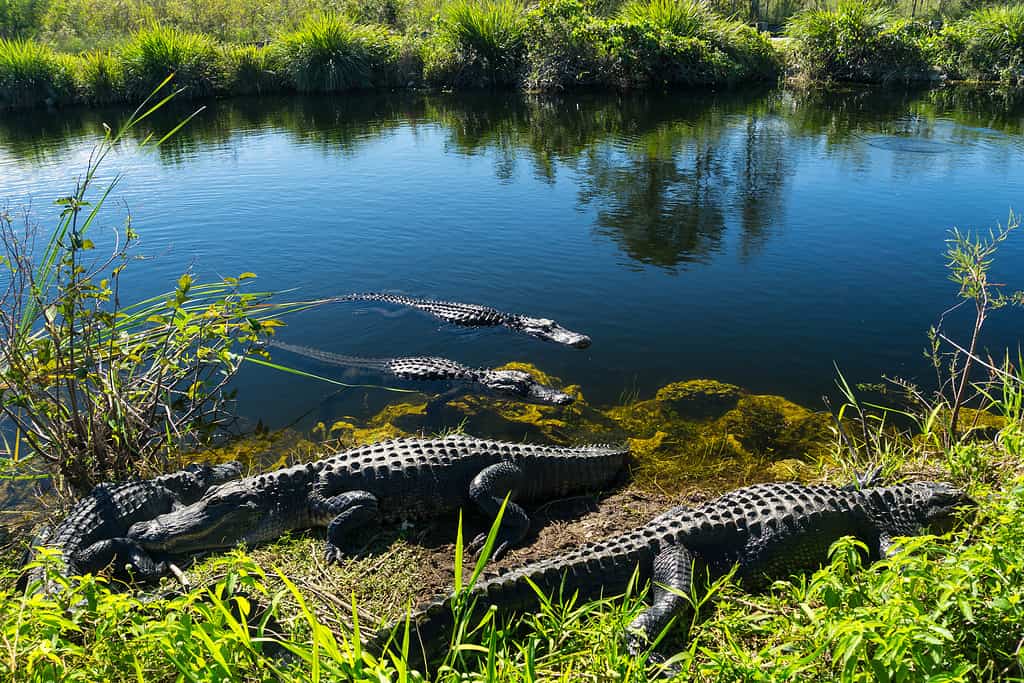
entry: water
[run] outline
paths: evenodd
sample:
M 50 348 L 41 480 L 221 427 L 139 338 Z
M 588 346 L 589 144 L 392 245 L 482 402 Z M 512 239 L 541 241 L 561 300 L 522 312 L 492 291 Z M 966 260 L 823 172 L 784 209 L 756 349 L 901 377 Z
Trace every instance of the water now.
M 336 305 L 292 316 L 278 338 L 347 355 L 443 355 L 474 366 L 525 360 L 582 388 L 590 401 L 607 405 L 635 392 L 645 396 L 676 378 L 712 377 L 821 408 L 820 396 L 833 390 L 834 362 L 854 381 L 876 381 L 882 373 L 927 379 L 924 332 L 956 298 L 943 265 L 943 242 L 950 227 L 988 229 L 1024 205 L 1024 103 L 1017 95 L 945 90 L 918 94 L 847 93 L 798 95 L 779 91 L 531 100 L 515 96 L 346 95 L 338 97 L 237 100 L 213 103 L 159 152 L 140 152 L 129 142 L 113 156 L 103 174 L 123 174 L 105 227 L 117 227 L 127 205 L 150 261 L 131 265 L 124 283 L 126 300 L 163 291 L 190 265 L 201 280 L 255 270 L 260 288 L 298 288 L 295 298 L 324 297 L 352 291 L 384 290 L 488 304 L 504 310 L 546 316 L 594 337 L 591 349 L 576 351 L 498 330 L 469 332 L 443 327 L 429 317 L 370 304 Z M 118 122 L 123 111 L 72 111 L 5 114 L 0 122 L 0 199 L 15 207 L 29 202 L 44 224 L 55 216 L 52 198 L 69 193 L 106 121 Z M 238 381 L 243 416 L 272 426 L 370 411 L 382 392 L 348 391 L 263 368 L 247 367 Z M 993 318 L 984 341 L 995 350 L 1019 345 L 1024 315 L 1002 310 Z M 1001 249 L 994 280 L 1024 286 L 1024 232 Z M 299 368 L 343 379 L 381 381 L 281 354 L 280 358 Z M 180 108 L 152 119 L 147 130 L 167 130 L 190 109 Z

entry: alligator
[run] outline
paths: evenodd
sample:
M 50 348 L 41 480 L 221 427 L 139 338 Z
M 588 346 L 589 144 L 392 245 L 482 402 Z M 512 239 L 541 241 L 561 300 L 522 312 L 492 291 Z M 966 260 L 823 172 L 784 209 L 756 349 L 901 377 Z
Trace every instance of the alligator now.
M 539 339 L 582 349 L 590 346 L 591 340 L 589 336 L 566 329 L 554 320 L 504 312 L 487 306 L 438 300 L 415 298 L 401 295 L 373 292 L 367 293 L 355 293 L 325 300 L 329 302 L 368 301 L 377 301 L 415 308 L 451 324 L 468 327 L 488 327 L 503 326 Z
M 147 551 L 182 554 L 234 547 L 240 543 L 250 546 L 281 536 L 285 531 L 327 526 L 326 556 L 329 562 L 339 562 L 344 555 L 342 548 L 355 535 L 365 538 L 367 527 L 381 522 L 436 517 L 472 504 L 493 519 L 509 494 L 493 557 L 498 558 L 524 538 L 531 520 L 516 501 L 542 501 L 599 489 L 611 483 L 627 461 L 628 448 L 608 445 L 557 447 L 505 442 L 455 435 L 442 438 L 402 438 L 356 448 L 312 463 L 302 464 L 228 483 L 211 490 L 199 502 L 132 526 L 127 535 Z M 483 534 L 470 544 L 471 553 L 483 546 Z
M 480 386 L 500 396 L 527 400 L 532 402 L 555 405 L 566 405 L 574 402 L 574 397 L 542 384 L 527 372 L 516 370 L 500 370 L 481 368 L 470 368 L 448 359 L 437 357 L 404 357 L 385 359 L 377 359 L 346 356 L 316 349 L 272 340 L 265 340 L 266 345 L 317 360 L 327 364 L 376 370 L 407 380 L 457 381 Z
M 786 578 L 801 571 L 817 568 L 826 561 L 830 545 L 843 536 L 853 536 L 866 544 L 873 560 L 892 555 L 894 537 L 918 534 L 925 528 L 937 531 L 951 527 L 957 508 L 974 504 L 962 491 L 941 483 L 921 482 L 854 490 L 821 485 L 807 486 L 795 483 L 768 483 L 738 489 L 699 507 L 680 506 L 663 513 L 641 527 L 604 541 L 592 542 L 549 559 L 541 559 L 478 582 L 460 597 L 470 619 L 481 615 L 492 605 L 500 617 L 530 609 L 539 602 L 538 593 L 548 596 L 579 594 L 580 600 L 625 593 L 632 580 L 651 584 L 651 606 L 628 625 L 625 642 L 633 654 L 644 653 L 673 618 L 685 614 L 691 590 L 734 569 L 742 586 L 753 590 L 764 586 L 769 578 Z M 447 595 L 411 613 L 409 623 L 425 647 L 423 663 L 450 642 L 456 595 Z M 407 623 L 381 629 L 369 644 L 379 652 Z
M 62 559 L 61 575 L 67 576 L 94 573 L 111 564 L 116 576 L 125 576 L 124 570 L 126 563 L 135 578 L 151 581 L 166 573 L 169 565 L 163 561 L 156 561 L 136 544 L 125 537 L 130 527 L 140 521 L 153 518 L 200 499 L 213 486 L 241 476 L 241 465 L 235 461 L 216 465 L 191 464 L 183 470 L 147 480 L 100 484 L 76 503 L 61 523 L 51 530 L 45 528 L 38 533 L 23 561 L 23 565 L 35 559 L 36 553 L 32 549 L 41 546 L 59 549 Z M 40 588 L 52 593 L 54 586 L 44 584 L 44 568 L 34 566 L 22 576 L 20 584 L 23 589 Z

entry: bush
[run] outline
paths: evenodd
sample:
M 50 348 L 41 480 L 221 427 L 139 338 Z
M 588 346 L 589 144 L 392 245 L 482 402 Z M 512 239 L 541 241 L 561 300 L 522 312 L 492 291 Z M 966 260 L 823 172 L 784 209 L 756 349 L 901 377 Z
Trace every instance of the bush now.
M 792 47 L 796 69 L 803 75 L 812 79 L 865 82 L 912 81 L 929 77 L 930 71 L 920 40 L 924 27 L 920 24 L 904 21 L 888 25 L 892 14 L 884 7 L 860 0 L 841 0 L 835 9 L 813 9 L 797 14 L 787 26 L 787 35 L 793 39 Z
M 527 73 L 525 79 L 526 88 L 538 90 L 550 90 L 597 85 L 605 80 L 604 65 L 600 57 L 594 31 L 595 18 L 579 0 L 544 0 L 527 15 L 526 50 Z
M 294 32 L 284 35 L 277 46 L 277 56 L 291 85 L 301 92 L 331 92 L 385 85 L 395 78 L 392 70 L 397 60 L 399 49 L 399 40 L 382 26 L 362 26 L 354 24 L 342 15 L 326 14 L 308 19 Z
M 523 7 L 513 0 L 456 0 L 446 6 L 437 21 L 436 33 L 424 48 L 425 79 L 439 84 L 466 87 L 509 86 L 518 84 L 522 79 L 526 50 L 527 18 Z
M 951 77 L 958 78 L 1016 83 L 1024 82 L 1024 3 L 1010 6 L 992 7 L 977 10 L 964 19 L 944 28 L 937 39 L 930 43 L 933 57 Z
M 223 89 L 224 75 L 217 44 L 210 38 L 204 35 L 183 32 L 175 29 L 155 25 L 136 34 L 122 46 L 120 53 L 122 60 L 127 93 L 130 99 L 139 99 L 145 97 L 171 73 L 175 74 L 174 83 L 177 88 L 185 88 L 183 95 L 187 97 L 202 97 L 211 95 Z
M 63 59 L 47 47 L 31 41 L 0 39 L 0 108 L 35 106 L 43 104 L 56 104 L 69 101 L 73 98 L 74 86 L 67 60 Z
M 106 104 L 123 101 L 125 97 L 125 89 L 123 65 L 117 56 L 105 51 L 95 51 L 80 55 L 75 61 L 75 80 L 78 97 L 81 101 L 91 104 Z

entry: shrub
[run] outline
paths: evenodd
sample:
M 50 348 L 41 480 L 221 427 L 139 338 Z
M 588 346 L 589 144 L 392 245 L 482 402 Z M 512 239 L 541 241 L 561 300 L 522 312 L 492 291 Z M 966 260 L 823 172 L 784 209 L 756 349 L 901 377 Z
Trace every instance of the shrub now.
M 124 100 L 125 93 L 124 74 L 122 63 L 118 57 L 106 51 L 95 51 L 80 55 L 75 61 L 75 80 L 79 99 L 90 104 L 107 104 Z
M 525 61 L 527 18 L 522 6 L 513 0 L 456 0 L 446 6 L 437 21 L 437 32 L 425 48 L 424 59 L 427 80 L 449 85 L 468 87 L 509 86 L 520 82 Z
M 49 48 L 32 41 L 0 39 L 0 109 L 12 107 L 37 106 L 43 104 L 56 104 L 69 101 L 73 98 L 73 82 L 68 63 Z
M 130 99 L 145 97 L 171 73 L 175 74 L 174 84 L 180 88 L 185 88 L 183 95 L 187 97 L 200 97 L 212 95 L 223 88 L 223 70 L 217 45 L 212 39 L 204 35 L 183 32 L 176 29 L 155 25 L 134 35 L 121 49 L 126 89 Z
M 1024 82 L 1024 3 L 1010 6 L 990 7 L 977 10 L 961 21 L 944 28 L 939 39 L 933 43 L 934 57 L 947 71 L 951 76 L 979 80 L 997 80 L 1014 83 Z
M 787 26 L 787 33 L 793 40 L 793 52 L 796 70 L 813 79 L 868 82 L 905 81 L 922 79 L 929 75 L 929 68 L 918 37 L 924 29 L 920 24 L 901 22 L 888 26 L 891 14 L 886 8 L 859 0 L 841 0 L 835 9 L 812 9 L 797 14 Z
M 253 46 L 234 46 L 225 49 L 223 58 L 225 66 L 226 88 L 232 94 L 260 94 L 279 90 L 283 82 L 274 53 L 270 48 Z
M 544 0 L 527 15 L 526 50 L 527 73 L 524 82 L 529 89 L 547 90 L 596 85 L 604 80 L 603 66 L 595 39 L 594 30 L 595 18 L 579 0 Z
M 277 48 L 281 65 L 291 84 L 301 92 L 329 92 L 371 87 L 385 84 L 391 80 L 390 69 L 397 60 L 399 40 L 383 27 L 357 25 L 341 15 L 325 14 L 307 19 L 297 30 L 282 37 Z

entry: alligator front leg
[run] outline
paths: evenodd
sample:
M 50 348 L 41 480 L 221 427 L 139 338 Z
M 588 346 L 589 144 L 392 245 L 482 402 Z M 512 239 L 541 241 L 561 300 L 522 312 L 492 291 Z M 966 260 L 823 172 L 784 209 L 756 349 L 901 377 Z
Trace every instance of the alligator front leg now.
M 684 613 L 690 606 L 685 596 L 691 595 L 694 557 L 690 551 L 681 545 L 669 545 L 662 548 L 653 561 L 652 582 L 652 606 L 637 617 L 627 628 L 627 645 L 631 654 L 639 654 L 650 646 L 674 616 Z
M 76 568 L 83 573 L 95 573 L 108 566 L 112 566 L 115 576 L 122 579 L 139 578 L 146 582 L 154 582 L 169 571 L 166 562 L 157 562 L 139 545 L 134 540 L 127 538 L 115 538 L 100 541 L 75 552 L 71 558 Z
M 349 536 L 356 530 L 365 534 L 368 526 L 373 527 L 380 521 L 378 500 L 372 493 L 365 491 L 348 491 L 328 498 L 315 493 L 312 503 L 314 516 L 332 516 L 327 531 L 325 554 L 328 563 L 339 563 L 345 555 L 343 549 Z
M 489 466 L 476 475 L 469 485 L 469 498 L 490 518 L 496 518 L 507 495 L 508 499 L 490 559 L 498 560 L 512 547 L 517 544 L 525 537 L 530 525 L 530 520 L 524 509 L 514 502 L 517 492 L 525 482 L 525 474 L 522 469 L 510 462 L 503 462 Z M 480 534 L 467 547 L 472 554 L 480 551 L 486 541 L 486 534 Z

